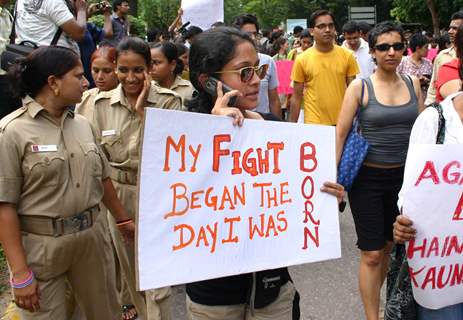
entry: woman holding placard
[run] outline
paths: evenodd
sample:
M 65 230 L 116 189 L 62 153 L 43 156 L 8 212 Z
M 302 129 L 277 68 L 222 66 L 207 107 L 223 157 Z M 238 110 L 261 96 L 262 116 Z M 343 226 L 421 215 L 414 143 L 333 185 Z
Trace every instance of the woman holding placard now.
M 420 114 L 413 127 L 410 138 L 410 144 L 433 144 L 438 143 L 463 145 L 463 94 L 460 88 L 460 92 L 452 94 L 445 99 L 441 104 L 440 110 L 429 106 L 424 112 Z M 461 303 L 436 310 L 432 310 L 421 306 L 417 304 L 417 309 L 418 319 L 435 320 L 458 320 L 463 319 L 463 303 Z M 397 243 L 403 243 L 415 238 L 416 231 L 411 220 L 405 214 L 397 216 L 393 231 L 394 239 Z M 460 54 L 459 63 L 459 78 L 463 79 L 463 67 L 462 62 L 463 58 Z M 403 200 L 403 195 L 399 193 L 399 207 Z M 441 117 L 445 118 L 445 124 L 442 124 Z M 445 128 L 440 128 L 438 124 L 445 125 Z M 439 134 L 440 129 L 443 134 Z M 442 115 L 438 114 L 442 111 Z
M 188 106 L 191 111 L 216 115 L 224 115 L 232 117 L 234 125 L 242 125 L 244 119 L 268 120 L 279 120 L 270 114 L 263 114 L 252 111 L 257 106 L 258 102 L 260 80 L 265 76 L 266 65 L 260 66 L 256 48 L 254 43 L 248 35 L 234 28 L 221 27 L 201 33 L 192 44 L 190 51 L 190 79 L 194 87 L 198 90 L 198 94 Z M 277 319 L 282 320 L 299 319 L 299 297 L 292 282 L 287 267 L 273 270 L 267 270 L 250 274 L 244 274 L 186 284 L 187 296 L 187 310 L 188 318 L 192 320 L 219 319 L 235 320 L 252 319 Z M 321 191 L 327 192 L 341 199 L 344 193 L 343 187 L 335 183 L 326 182 Z
M 396 204 L 398 193 L 402 184 L 404 166 L 411 128 L 423 105 L 419 80 L 397 74 L 397 68 L 401 61 L 405 48 L 403 30 L 399 25 L 391 22 L 382 22 L 369 32 L 369 43 L 373 57 L 377 65 L 376 73 L 364 80 L 358 79 L 353 81 L 346 91 L 336 130 L 337 159 L 339 163 L 346 138 L 351 130 L 354 118 L 358 117 L 362 135 L 369 142 L 369 150 L 349 193 L 349 199 L 358 238 L 357 245 L 360 250 L 359 286 L 367 320 L 378 320 L 381 287 L 387 274 L 392 243 L 392 225 L 399 212 Z

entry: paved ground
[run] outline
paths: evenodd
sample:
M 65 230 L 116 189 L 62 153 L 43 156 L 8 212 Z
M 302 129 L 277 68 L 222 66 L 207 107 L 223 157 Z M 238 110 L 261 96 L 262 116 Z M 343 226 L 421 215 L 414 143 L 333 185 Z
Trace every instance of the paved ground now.
M 356 237 L 351 212 L 347 208 L 344 213 L 340 214 L 341 235 L 342 247 L 342 258 L 340 259 L 317 263 L 296 266 L 289 269 L 298 290 L 301 295 L 301 311 L 303 320 L 360 320 L 364 318 L 360 297 L 358 293 L 357 277 L 358 271 L 358 250 L 355 245 Z M 173 315 L 173 319 L 178 320 L 185 320 L 184 290 L 181 286 L 174 289 L 176 294 Z

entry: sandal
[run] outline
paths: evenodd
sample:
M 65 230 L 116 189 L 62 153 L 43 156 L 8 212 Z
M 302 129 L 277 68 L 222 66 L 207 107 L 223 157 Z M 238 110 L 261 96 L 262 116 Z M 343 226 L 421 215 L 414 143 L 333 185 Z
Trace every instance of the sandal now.
M 138 315 L 134 305 L 123 305 L 122 308 L 122 320 L 134 320 L 138 318 Z

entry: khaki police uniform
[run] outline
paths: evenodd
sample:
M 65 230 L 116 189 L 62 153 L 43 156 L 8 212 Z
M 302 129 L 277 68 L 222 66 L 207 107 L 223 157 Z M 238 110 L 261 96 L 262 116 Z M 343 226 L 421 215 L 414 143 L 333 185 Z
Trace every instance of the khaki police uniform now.
M 129 216 L 134 219 L 136 215 L 137 205 L 137 178 L 140 155 L 142 128 L 142 120 L 129 104 L 120 84 L 116 89 L 108 92 L 101 92 L 96 96 L 92 122 L 97 134 L 97 139 L 108 158 L 111 168 L 111 176 L 119 197 Z M 136 291 L 135 264 L 135 249 L 133 244 L 125 244 L 117 230 L 114 219 L 108 215 L 111 233 L 121 267 L 123 278 L 127 279 L 127 284 L 132 301 L 138 312 L 140 319 L 169 319 L 170 313 L 170 300 L 171 292 L 169 287 L 146 292 L 146 301 L 143 293 Z M 147 100 L 149 107 L 177 110 L 182 110 L 181 98 L 169 90 L 152 85 Z
M 120 305 L 132 305 L 130 294 L 126 285 L 125 279 L 122 279 L 121 270 L 120 264 L 113 244 L 111 239 L 111 248 L 106 253 L 112 257 L 109 258 L 115 260 L 114 271 L 115 276 L 111 280 L 116 282 L 116 288 L 119 293 Z M 93 112 L 95 104 L 95 99 L 100 91 L 97 87 L 84 92 L 81 102 L 78 105 L 77 103 L 75 112 L 82 115 L 86 118 L 91 122 L 93 121 Z M 103 231 L 110 235 L 108 220 L 105 213 L 102 211 L 104 215 L 103 223 L 104 227 Z
M 97 144 L 90 123 L 83 117 L 68 110 L 64 112 L 59 124 L 46 110 L 30 97 L 26 97 L 23 101 L 23 106 L 0 121 L 0 201 L 15 204 L 21 226 L 23 246 L 25 250 L 28 265 L 34 272 L 41 292 L 40 311 L 32 313 L 21 309 L 22 319 L 67 319 L 66 286 L 67 280 L 87 320 L 98 319 L 119 319 L 120 315 L 114 282 L 106 281 L 111 277 L 108 273 L 107 266 L 111 264 L 103 253 L 107 248 L 109 241 L 99 229 L 101 225 L 98 221 L 100 203 L 104 193 L 102 179 L 109 177 L 109 166 L 105 156 Z
M 183 105 L 185 105 L 190 101 L 193 99 L 193 93 L 196 91 L 190 81 L 183 79 L 179 76 L 177 76 L 174 82 L 170 88 L 170 89 L 178 94 L 182 97 L 182 101 Z
M 81 102 L 78 104 L 76 106 L 75 112 L 83 116 L 89 120 L 90 122 L 93 118 L 94 102 L 95 98 L 98 94 L 101 91 L 97 88 L 93 88 L 84 92 Z

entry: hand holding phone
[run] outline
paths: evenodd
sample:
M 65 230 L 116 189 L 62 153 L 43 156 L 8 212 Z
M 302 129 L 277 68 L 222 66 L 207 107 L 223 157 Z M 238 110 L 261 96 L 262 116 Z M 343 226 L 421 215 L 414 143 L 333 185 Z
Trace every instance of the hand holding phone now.
M 212 95 L 217 97 L 215 104 L 212 110 L 211 109 L 211 114 L 217 115 L 228 116 L 233 118 L 233 124 L 241 126 L 244 120 L 244 112 L 237 108 L 235 105 L 237 101 L 237 97 L 243 95 L 238 91 L 232 89 L 216 79 L 212 77 L 209 77 L 204 86 L 205 91 Z
M 214 77 L 210 76 L 206 81 L 204 86 L 204 90 L 209 94 L 214 97 L 217 97 L 217 88 L 218 82 L 219 80 Z M 237 95 L 230 97 L 228 104 L 229 107 L 235 107 L 236 105 L 237 99 Z M 228 92 L 232 91 L 233 89 L 229 87 L 222 82 L 222 90 L 224 95 Z

